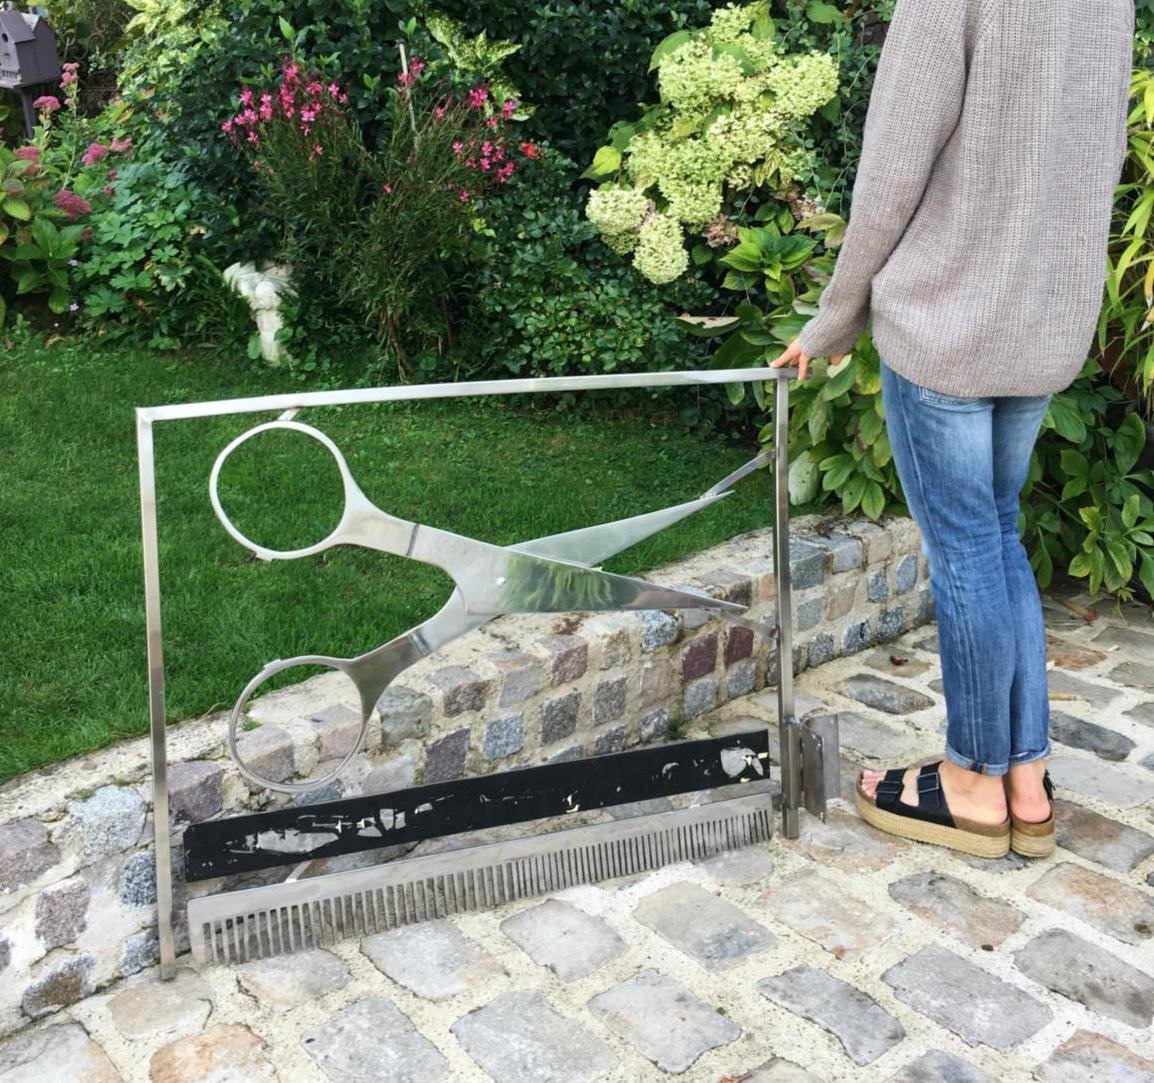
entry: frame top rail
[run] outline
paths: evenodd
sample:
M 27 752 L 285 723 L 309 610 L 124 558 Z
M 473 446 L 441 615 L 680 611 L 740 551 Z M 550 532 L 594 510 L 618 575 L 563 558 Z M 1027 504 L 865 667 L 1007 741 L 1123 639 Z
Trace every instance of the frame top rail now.
M 708 370 L 607 374 L 404 385 L 349 390 L 278 394 L 177 405 L 138 407 L 135 414 L 139 423 L 256 413 L 266 411 L 282 412 L 313 407 L 526 393 L 743 383 L 789 379 L 797 375 L 797 369 L 761 367 L 724 370 Z

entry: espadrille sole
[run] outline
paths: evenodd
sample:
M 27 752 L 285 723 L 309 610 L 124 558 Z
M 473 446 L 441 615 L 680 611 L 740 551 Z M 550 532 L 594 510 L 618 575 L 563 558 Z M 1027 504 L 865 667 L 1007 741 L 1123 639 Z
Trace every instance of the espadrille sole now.
M 1054 818 L 1052 813 L 1047 821 L 1040 823 L 1019 820 L 1015 817 L 1011 817 L 1010 848 L 1017 854 L 1027 857 L 1048 857 L 1056 851 L 1056 835 Z
M 876 805 L 861 789 L 859 784 L 855 795 L 857 808 L 862 817 L 873 826 L 892 835 L 943 846 L 980 857 L 994 858 L 1004 856 L 1010 849 L 1011 828 L 1009 820 L 1000 825 L 983 825 L 977 824 L 952 828 L 879 809 Z

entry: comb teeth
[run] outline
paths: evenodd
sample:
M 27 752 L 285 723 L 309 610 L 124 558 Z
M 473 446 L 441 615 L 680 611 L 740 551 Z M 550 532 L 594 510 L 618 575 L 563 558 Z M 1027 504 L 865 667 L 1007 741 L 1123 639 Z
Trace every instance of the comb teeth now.
M 193 957 L 199 962 L 234 963 L 328 945 L 343 937 L 368 935 L 412 923 L 495 906 L 577 885 L 626 876 L 682 861 L 694 861 L 771 838 L 773 817 L 770 795 L 760 794 L 706 805 L 396 861 L 390 864 L 193 899 L 187 904 Z

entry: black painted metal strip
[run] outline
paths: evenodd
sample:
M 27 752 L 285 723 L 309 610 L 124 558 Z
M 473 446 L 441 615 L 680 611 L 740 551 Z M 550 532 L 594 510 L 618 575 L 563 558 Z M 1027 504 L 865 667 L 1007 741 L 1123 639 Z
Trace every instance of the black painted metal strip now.
M 749 733 L 689 742 L 678 742 L 625 752 L 416 787 L 401 791 L 233 817 L 190 825 L 184 835 L 186 879 L 195 881 L 365 851 L 470 831 L 757 780 L 768 776 L 768 729 Z

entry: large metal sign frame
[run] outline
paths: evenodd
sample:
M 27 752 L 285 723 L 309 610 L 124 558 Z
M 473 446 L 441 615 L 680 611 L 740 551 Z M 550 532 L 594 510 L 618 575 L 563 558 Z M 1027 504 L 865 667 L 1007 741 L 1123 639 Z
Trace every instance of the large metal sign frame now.
M 142 407 L 136 410 L 149 680 L 149 704 L 159 948 L 162 979 L 174 977 L 176 956 L 173 916 L 172 830 L 170 826 L 161 577 L 158 541 L 154 428 L 157 423 L 269 412 L 285 420 L 308 408 L 435 399 L 597 390 L 763 383 L 775 384 L 772 466 L 775 477 L 773 532 L 776 602 L 782 831 L 787 839 L 799 836 L 799 810 L 803 803 L 818 815 L 824 812 L 825 781 L 822 772 L 821 736 L 797 722 L 794 705 L 789 550 L 788 439 L 789 380 L 796 375 L 796 369 L 767 368 L 733 370 L 664 372 L 482 381 L 274 395 L 188 404 Z

